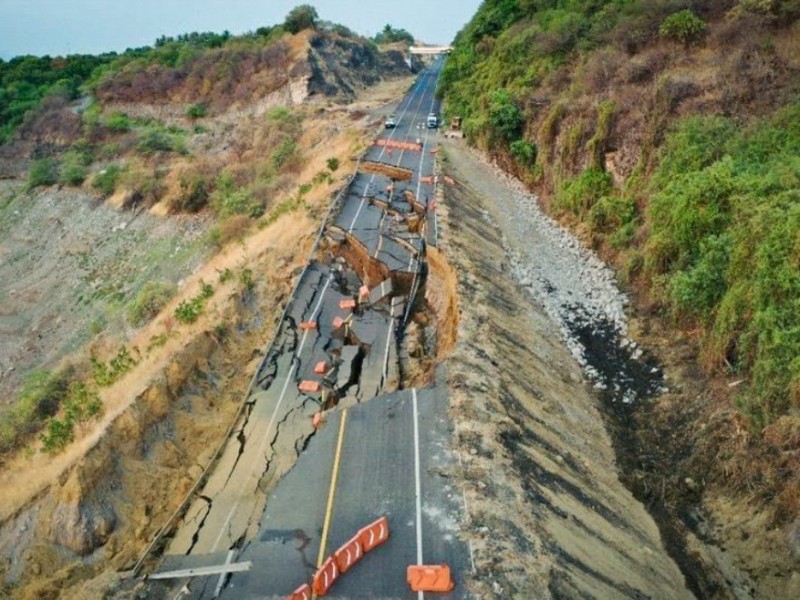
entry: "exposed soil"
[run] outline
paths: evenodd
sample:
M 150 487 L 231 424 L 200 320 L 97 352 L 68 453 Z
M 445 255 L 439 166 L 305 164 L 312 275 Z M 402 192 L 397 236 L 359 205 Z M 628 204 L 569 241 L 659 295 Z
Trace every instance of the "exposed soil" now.
M 126 341 L 141 351 L 142 359 L 134 369 L 114 385 L 101 391 L 105 412 L 102 418 L 77 432 L 77 441 L 63 453 L 51 458 L 33 449 L 9 460 L 0 476 L 0 486 L 5 490 L 0 500 L 0 593 L 22 598 L 94 598 L 115 590 L 131 589 L 116 571 L 129 570 L 151 538 L 184 497 L 209 460 L 233 417 L 295 279 L 302 268 L 332 194 L 353 169 L 354 160 L 373 132 L 369 111 L 405 83 L 391 82 L 388 90 L 372 89 L 354 110 L 356 116 L 342 125 L 341 115 L 352 111 L 344 106 L 335 120 L 324 108 L 307 122 L 309 126 L 300 143 L 306 161 L 295 175 L 297 182 L 307 181 L 323 169 L 329 156 L 340 156 L 341 165 L 334 182 L 316 185 L 298 206 L 269 225 L 250 229 L 188 275 L 178 294 L 156 318 Z M 202 281 L 214 283 L 215 291 L 200 319 L 192 325 L 177 325 L 171 316 L 179 301 L 196 295 Z M 72 192 L 84 204 L 76 208 L 111 215 L 112 222 L 133 220 L 134 213 L 91 202 Z M 136 218 L 156 223 L 194 221 L 199 218 L 167 218 L 136 212 Z M 255 287 L 249 292 L 236 275 L 246 266 L 252 271 Z M 133 266 L 143 262 L 137 256 L 138 248 L 130 248 Z M 229 269 L 235 277 L 223 283 L 219 275 Z M 158 336 L 165 339 L 163 346 L 148 347 Z M 118 237 L 132 226 L 110 232 Z M 199 262 L 203 252 L 191 255 Z M 80 219 L 72 225 L 80 232 Z
M 458 272 L 459 338 L 445 363 L 456 431 L 456 449 L 463 462 L 461 481 L 469 516 L 466 530 L 475 565 L 474 592 L 479 597 L 552 598 L 690 598 L 680 571 L 663 547 L 656 524 L 619 480 L 612 440 L 602 423 L 602 403 L 591 392 L 578 361 L 562 338 L 561 325 L 531 298 L 515 276 L 515 264 L 509 245 L 520 254 L 526 241 L 505 239 L 499 225 L 500 197 L 511 197 L 511 190 L 481 165 L 457 160 L 457 150 L 448 145 L 446 170 L 457 182 L 445 190 L 445 203 L 439 207 L 443 255 Z M 491 195 L 482 194 L 484 184 L 491 188 Z
M 604 315 L 613 294 L 599 304 L 601 311 L 593 311 L 597 294 L 587 295 L 576 282 L 566 295 L 571 302 L 562 301 L 570 284 L 559 258 L 551 261 L 549 248 L 536 245 L 548 227 L 541 215 L 529 217 L 523 213 L 534 208 L 535 198 L 526 194 L 520 184 L 498 173 L 465 147 L 454 143 L 447 146 L 450 172 L 460 183 L 450 195 L 449 209 L 464 219 L 464 204 L 473 204 L 483 220 L 499 229 L 511 272 L 529 295 L 528 302 L 542 307 L 561 330 L 553 336 L 560 338 L 583 367 L 584 375 L 592 384 L 594 400 L 610 435 L 620 479 L 646 507 L 658 525 L 665 548 L 680 567 L 691 593 L 702 598 L 797 598 L 800 578 L 792 551 L 794 526 L 776 528 L 770 524 L 770 512 L 753 504 L 748 494 L 732 498 L 728 488 L 707 481 L 703 465 L 714 460 L 717 448 L 729 449 L 736 439 L 746 448 L 747 431 L 730 431 L 729 401 L 726 390 L 714 389 L 701 374 L 696 348 L 692 341 L 676 335 L 658 321 L 640 314 L 621 324 L 614 310 Z M 530 464 L 520 466 L 523 480 L 541 469 Z M 507 304 L 498 297 L 508 295 L 503 287 L 491 300 L 498 308 Z M 571 242 L 565 250 L 551 239 L 559 257 L 570 253 Z M 563 394 L 558 399 L 562 410 L 575 400 Z M 579 258 L 570 268 L 580 274 L 585 267 Z M 495 359 L 502 365 L 509 352 L 506 347 Z M 611 505 L 611 513 L 618 513 L 618 506 Z M 501 257 L 499 269 L 507 270 Z M 543 417 L 530 415 L 533 422 Z M 575 597 L 574 589 L 565 596 Z

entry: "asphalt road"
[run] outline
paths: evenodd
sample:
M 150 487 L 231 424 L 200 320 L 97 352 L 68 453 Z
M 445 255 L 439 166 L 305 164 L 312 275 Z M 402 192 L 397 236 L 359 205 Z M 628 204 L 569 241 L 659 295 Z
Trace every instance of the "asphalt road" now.
M 458 493 L 450 488 L 445 474 L 451 462 L 446 449 L 449 432 L 446 415 L 447 399 L 431 389 L 399 393 L 398 336 L 425 281 L 425 243 L 436 244 L 434 182 L 436 131 L 426 128 L 427 114 L 440 111 L 434 94 L 442 59 L 422 73 L 396 109 L 397 127 L 383 131 L 379 142 L 368 150 L 329 227 L 330 254 L 307 266 L 248 400 L 246 413 L 201 492 L 196 497 L 167 547 L 159 572 L 252 560 L 255 568 L 244 574 L 192 578 L 189 594 L 179 591 L 186 580 L 153 589 L 168 597 L 283 597 L 311 576 L 324 556 L 382 514 L 389 516 L 393 537 L 336 585 L 334 598 L 403 598 L 413 596 L 404 581 L 407 564 L 448 562 L 460 577 L 465 571 L 467 552 L 456 534 L 461 516 Z M 369 300 L 348 309 L 364 284 L 373 289 Z M 327 423 L 315 433 L 311 417 L 327 409 Z M 404 181 L 391 181 L 385 167 L 408 170 Z M 462 597 L 462 587 L 449 597 Z

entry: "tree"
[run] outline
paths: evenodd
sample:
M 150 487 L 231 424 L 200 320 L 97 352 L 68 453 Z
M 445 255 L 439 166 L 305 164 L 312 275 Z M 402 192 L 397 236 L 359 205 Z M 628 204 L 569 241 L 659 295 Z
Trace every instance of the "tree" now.
M 302 4 L 291 10 L 284 21 L 284 29 L 292 34 L 296 34 L 305 29 L 316 29 L 317 23 L 319 18 L 316 10 L 312 5 L 306 4 Z
M 374 41 L 379 44 L 399 42 L 405 42 L 409 44 L 414 44 L 414 37 L 407 30 L 400 28 L 395 29 L 390 24 L 386 24 L 382 31 L 375 35 Z

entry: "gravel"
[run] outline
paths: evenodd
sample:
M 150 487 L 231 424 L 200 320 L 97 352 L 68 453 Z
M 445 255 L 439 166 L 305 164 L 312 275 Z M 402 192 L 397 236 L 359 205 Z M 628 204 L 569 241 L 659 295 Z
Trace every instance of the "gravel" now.
M 521 182 L 490 162 L 480 152 L 470 151 L 471 158 L 481 163 L 493 173 L 506 189 L 504 193 L 489 193 L 497 208 L 493 215 L 484 210 L 483 217 L 502 230 L 504 247 L 509 258 L 511 271 L 519 283 L 558 326 L 565 343 L 596 389 L 608 392 L 604 395 L 608 400 L 629 404 L 641 397 L 648 397 L 666 391 L 662 372 L 645 350 L 627 336 L 628 330 L 626 309 L 629 305 L 629 298 L 618 288 L 614 273 L 596 254 L 582 245 L 579 240 L 542 211 L 535 196 L 529 193 Z

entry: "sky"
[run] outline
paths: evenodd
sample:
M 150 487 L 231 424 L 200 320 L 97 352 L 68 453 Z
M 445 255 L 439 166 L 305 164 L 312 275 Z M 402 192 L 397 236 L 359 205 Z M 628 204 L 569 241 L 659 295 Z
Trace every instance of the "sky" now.
M 150 45 L 161 35 L 171 36 L 192 31 L 229 31 L 236 34 L 254 30 L 258 27 L 282 22 L 287 13 L 297 4 L 306 3 L 314 5 L 321 19 L 342 23 L 358 33 L 372 36 L 387 23 L 406 29 L 426 43 L 448 43 L 475 13 L 482 0 L 304 0 L 182 0 L 0 0 L 0 58 L 7 59 L 24 54 L 55 56 L 76 53 L 99 53 L 113 50 L 119 52 L 131 47 Z

